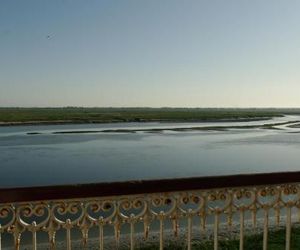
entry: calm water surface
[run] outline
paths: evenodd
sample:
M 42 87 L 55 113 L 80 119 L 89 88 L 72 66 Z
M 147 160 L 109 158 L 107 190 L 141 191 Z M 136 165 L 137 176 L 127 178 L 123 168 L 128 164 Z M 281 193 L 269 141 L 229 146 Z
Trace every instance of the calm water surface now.
M 135 133 L 52 134 L 53 132 L 70 131 L 96 131 L 104 129 L 136 128 L 166 128 L 212 126 L 253 125 L 289 121 L 299 121 L 300 117 L 294 116 L 288 116 L 267 121 L 202 123 L 140 123 L 73 125 L 0 127 L 0 165 L 1 169 L 0 182 L 0 187 L 22 186 L 49 185 L 131 180 L 136 179 L 151 179 L 232 174 L 300 170 L 300 129 L 292 129 L 285 126 L 280 126 L 281 130 L 251 129 L 231 129 L 227 131 L 207 131 L 177 132 L 167 131 L 160 133 L 139 132 Z M 42 134 L 33 135 L 26 134 L 30 132 L 38 132 Z

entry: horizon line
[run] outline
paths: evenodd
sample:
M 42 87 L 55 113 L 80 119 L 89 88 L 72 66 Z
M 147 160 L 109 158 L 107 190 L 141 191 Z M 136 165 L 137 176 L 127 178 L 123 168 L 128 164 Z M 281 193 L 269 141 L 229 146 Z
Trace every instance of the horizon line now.
M 193 106 L 195 107 L 179 106 L 161 106 L 157 107 L 145 106 L 0 106 L 0 109 L 8 109 L 12 108 L 19 109 L 36 108 L 43 109 L 47 109 L 54 108 L 52 109 L 58 108 L 56 109 L 63 108 L 92 108 L 123 109 L 143 109 L 141 108 L 148 109 L 300 109 L 300 107 L 274 107 L 270 106 L 260 107 L 255 106 L 255 107 L 246 107 L 220 106 L 213 106 L 201 107 Z

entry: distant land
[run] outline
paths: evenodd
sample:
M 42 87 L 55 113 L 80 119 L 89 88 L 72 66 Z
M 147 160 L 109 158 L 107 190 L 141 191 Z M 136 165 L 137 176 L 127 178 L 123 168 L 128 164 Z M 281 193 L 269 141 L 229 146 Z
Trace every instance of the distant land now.
M 137 107 L 131 108 L 93 108 L 73 107 L 51 108 L 0 108 L 0 126 L 7 126 L 17 125 L 58 124 L 103 123 L 126 122 L 198 122 L 227 121 L 247 121 L 268 119 L 275 117 L 291 114 L 300 114 L 300 108 L 214 108 L 141 108 Z

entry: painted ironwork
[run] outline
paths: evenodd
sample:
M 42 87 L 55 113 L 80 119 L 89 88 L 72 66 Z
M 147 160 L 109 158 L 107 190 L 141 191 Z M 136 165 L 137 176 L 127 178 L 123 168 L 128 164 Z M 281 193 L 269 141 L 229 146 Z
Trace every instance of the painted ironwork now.
M 251 222 L 253 229 L 257 227 L 258 215 L 259 210 L 263 212 L 262 220 L 263 246 L 264 250 L 268 249 L 268 235 L 270 215 L 270 210 L 275 211 L 275 220 L 278 225 L 284 217 L 286 228 L 286 250 L 291 249 L 291 242 L 292 212 L 294 208 L 300 211 L 300 183 L 291 183 L 287 184 L 253 186 L 179 191 L 169 192 L 111 196 L 56 200 L 46 200 L 27 202 L 0 203 L 0 250 L 6 243 L 1 241 L 1 236 L 5 233 L 12 234 L 14 239 L 14 249 L 19 250 L 23 233 L 27 231 L 32 234 L 32 249 L 38 249 L 37 232 L 47 232 L 49 241 L 48 245 L 49 249 L 54 250 L 56 245 L 56 234 L 58 230 L 64 229 L 66 233 L 66 250 L 72 250 L 72 242 L 71 231 L 75 228 L 80 230 L 82 237 L 82 250 L 88 243 L 90 230 L 95 227 L 98 231 L 99 250 L 104 250 L 106 241 L 105 232 L 106 225 L 112 227 L 114 231 L 114 239 L 117 247 L 121 234 L 121 227 L 125 224 L 129 225 L 129 239 L 130 249 L 135 249 L 136 243 L 136 223 L 142 223 L 144 230 L 144 240 L 147 241 L 152 226 L 155 221 L 160 225 L 157 231 L 159 241 L 158 245 L 160 250 L 164 249 L 165 235 L 165 221 L 172 221 L 173 235 L 178 236 L 179 221 L 186 220 L 186 245 L 188 250 L 192 249 L 192 242 L 195 232 L 193 228 L 197 226 L 199 234 L 205 234 L 208 223 L 207 217 L 212 217 L 213 241 L 214 250 L 218 249 L 219 243 L 220 216 L 226 216 L 228 227 L 232 226 L 234 215 L 238 215 L 240 250 L 244 249 L 245 213 L 251 213 Z M 195 218 L 199 219 L 201 225 L 195 225 Z

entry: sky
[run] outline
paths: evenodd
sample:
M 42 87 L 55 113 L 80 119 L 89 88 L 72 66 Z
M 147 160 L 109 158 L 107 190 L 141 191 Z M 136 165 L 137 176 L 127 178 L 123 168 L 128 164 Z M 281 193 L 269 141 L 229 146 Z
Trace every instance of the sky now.
M 0 107 L 16 106 L 23 107 L 57 107 L 61 106 L 112 107 L 300 107 L 300 0 L 294 0 L 167 0 L 0 0 Z

